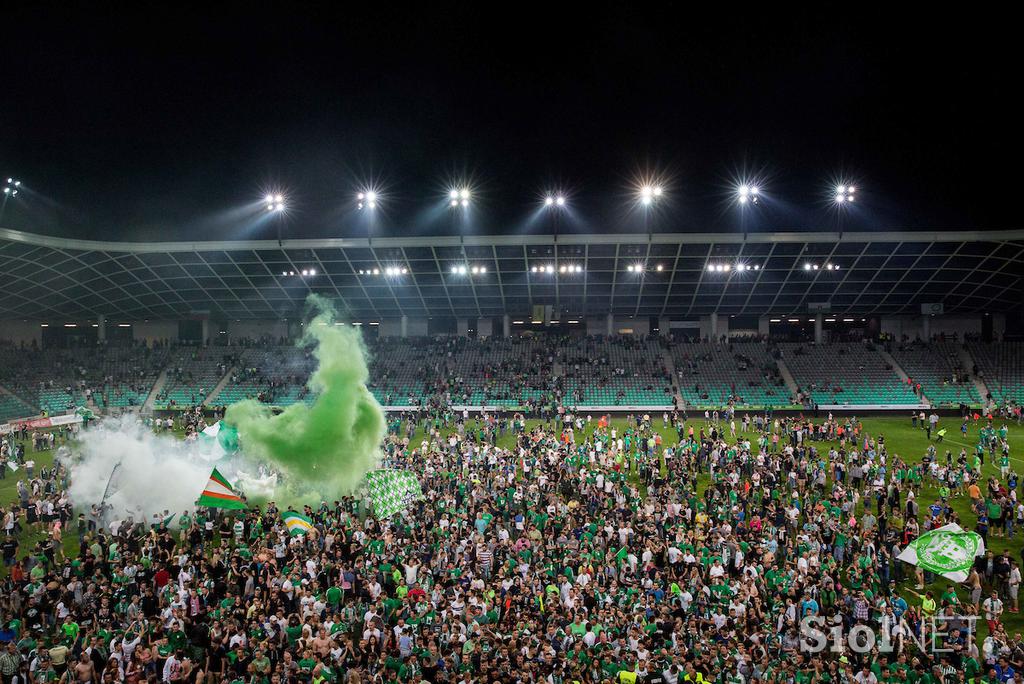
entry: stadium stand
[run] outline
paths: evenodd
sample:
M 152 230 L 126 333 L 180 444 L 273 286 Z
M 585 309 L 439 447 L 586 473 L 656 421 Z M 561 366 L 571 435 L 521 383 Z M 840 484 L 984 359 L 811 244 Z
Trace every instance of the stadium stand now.
M 761 407 L 787 405 L 793 402 L 781 376 L 776 362 L 765 343 L 755 342 L 736 342 L 725 345 L 703 342 L 684 342 L 672 344 L 672 357 L 681 395 L 686 404 L 692 406 L 723 406 L 731 402 L 736 406 Z
M 985 343 L 979 342 L 967 342 L 967 348 L 975 362 L 976 373 L 985 383 L 993 398 L 1000 402 L 1013 401 L 1019 404 L 1024 402 L 1024 343 L 1018 342 Z
M 985 402 L 970 376 L 983 378 L 996 401 L 1024 401 L 1024 344 L 967 342 L 966 348 L 975 361 L 974 368 L 965 370 L 960 343 L 951 341 L 904 342 L 891 348 L 892 359 L 865 342 L 836 342 L 820 345 L 745 339 L 719 343 L 685 339 L 529 334 L 510 338 L 425 337 L 407 338 L 387 337 L 368 341 L 370 379 L 368 387 L 382 405 L 394 407 L 431 405 L 523 407 L 550 405 L 609 407 L 657 407 L 674 405 L 679 397 L 687 407 L 784 407 L 796 404 L 907 405 L 925 402 L 948 407 Z M 282 407 L 312 399 L 306 384 L 316 364 L 311 352 L 275 339 L 234 346 L 138 346 L 43 350 L 0 346 L 0 405 L 0 419 L 60 413 L 84 404 L 104 412 L 142 406 L 163 369 L 168 375 L 154 402 L 154 408 L 188 407 L 206 400 L 221 406 L 249 398 Z M 785 382 L 780 362 L 790 371 L 797 390 L 796 397 Z M 893 359 L 911 380 L 909 384 L 889 362 Z
M 841 343 L 821 345 L 808 345 L 796 343 L 782 343 L 780 347 L 784 362 L 791 372 L 803 397 L 803 403 L 825 404 L 876 405 L 912 405 L 920 402 L 914 393 L 886 363 L 873 347 L 859 343 Z
M 217 404 L 225 405 L 248 399 L 252 399 L 284 407 L 308 398 L 308 392 L 305 387 L 307 380 L 315 365 L 311 355 L 306 351 L 292 346 L 275 344 L 263 347 L 254 347 L 243 350 L 239 355 L 238 361 L 229 383 L 213 398 Z
M 977 404 L 982 400 L 971 380 L 967 370 L 962 368 L 957 343 L 943 341 L 923 342 L 918 341 L 901 344 L 891 352 L 893 357 L 915 385 L 919 384 L 924 395 L 929 401 L 938 406 L 957 406 L 961 404 Z
M 234 360 L 230 348 L 220 347 L 203 348 L 186 346 L 173 349 L 169 358 L 167 381 L 156 398 L 155 406 L 160 407 L 186 406 L 195 405 L 204 401 L 211 393 L 230 368 L 229 363 Z
M 20 415 L 32 415 L 40 412 L 59 413 L 78 406 L 91 404 L 101 409 L 120 408 L 138 405 L 144 401 L 166 361 L 166 350 L 160 348 L 152 349 L 140 345 L 126 347 L 106 346 L 48 350 L 4 348 L 0 355 L 0 363 L 5 370 L 0 380 L 29 410 L 20 409 Z
M 664 406 L 673 404 L 672 380 L 664 362 L 662 341 L 627 337 L 603 337 L 599 336 L 570 340 L 557 351 L 565 377 L 565 387 L 569 403 L 575 405 L 620 406 Z

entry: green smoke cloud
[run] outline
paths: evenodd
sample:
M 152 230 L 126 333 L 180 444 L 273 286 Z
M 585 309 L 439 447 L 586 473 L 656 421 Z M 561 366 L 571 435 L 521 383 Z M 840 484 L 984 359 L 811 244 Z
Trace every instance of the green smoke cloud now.
M 223 421 L 237 428 L 241 446 L 247 456 L 265 460 L 285 474 L 285 491 L 278 495 L 310 500 L 314 497 L 328 501 L 354 490 L 367 472 L 376 467 L 386 429 L 386 421 L 382 408 L 365 385 L 369 375 L 366 350 L 360 332 L 351 326 L 335 326 L 335 313 L 330 301 L 313 295 L 306 302 L 316 314 L 307 326 L 301 344 L 315 344 L 313 353 L 319 364 L 307 385 L 316 398 L 310 406 L 298 402 L 275 416 L 268 406 L 252 399 L 229 405 Z

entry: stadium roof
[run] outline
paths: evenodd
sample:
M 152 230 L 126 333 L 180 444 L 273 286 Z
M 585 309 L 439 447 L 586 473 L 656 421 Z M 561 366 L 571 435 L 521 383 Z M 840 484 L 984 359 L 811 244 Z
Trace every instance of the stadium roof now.
M 85 320 L 104 313 L 110 321 L 179 318 L 202 314 L 229 319 L 263 319 L 296 316 L 309 292 L 332 297 L 354 318 L 528 315 L 534 305 L 553 305 L 556 315 L 614 314 L 683 318 L 713 313 L 742 316 L 804 314 L 812 303 L 829 303 L 834 314 L 917 314 L 922 303 L 943 303 L 946 313 L 996 312 L 1020 307 L 1024 262 L 1024 230 L 859 233 L 811 232 L 486 236 L 234 241 L 226 242 L 111 242 L 64 239 L 0 229 L 0 318 Z

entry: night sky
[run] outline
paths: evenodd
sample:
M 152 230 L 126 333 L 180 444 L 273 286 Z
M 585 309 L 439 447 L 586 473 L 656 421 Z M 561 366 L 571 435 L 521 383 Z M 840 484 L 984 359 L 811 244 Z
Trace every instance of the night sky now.
M 464 2 L 410 9 L 348 3 L 164 7 L 157 11 L 110 4 L 44 11 L 33 5 L 5 7 L 0 23 L 3 76 L 0 100 L 0 175 L 20 178 L 26 189 L 1 209 L 0 227 L 65 236 L 113 239 L 230 239 L 264 237 L 364 236 L 371 225 L 353 200 L 360 185 L 372 181 L 386 196 L 372 226 L 375 235 L 538 232 L 553 229 L 553 218 L 537 210 L 545 189 L 566 189 L 573 209 L 558 220 L 559 231 L 587 232 L 820 229 L 1017 228 L 1016 177 L 1006 168 L 1021 152 L 1017 98 L 1019 63 L 1012 23 L 921 8 L 902 16 L 845 2 L 787 14 L 779 5 L 722 5 L 712 14 L 692 3 L 604 3 L 567 6 Z M 635 179 L 649 174 L 665 184 L 666 195 L 653 212 L 638 211 L 632 192 Z M 833 179 L 850 179 L 858 184 L 858 202 L 839 219 L 826 191 Z M 766 195 L 761 206 L 741 210 L 730 202 L 732 183 L 741 177 L 756 180 Z M 448 211 L 444 194 L 452 180 L 470 178 L 475 197 L 469 213 Z M 286 190 L 289 210 L 278 224 L 254 203 L 270 188 Z

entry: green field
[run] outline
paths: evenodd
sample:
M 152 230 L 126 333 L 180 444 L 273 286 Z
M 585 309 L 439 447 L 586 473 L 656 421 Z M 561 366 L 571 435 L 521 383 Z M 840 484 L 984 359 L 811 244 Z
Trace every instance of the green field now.
M 889 418 L 867 418 L 862 421 L 865 433 L 873 437 L 883 435 L 890 457 L 898 456 L 910 463 L 917 463 L 924 454 L 929 443 L 924 430 L 911 427 L 909 417 Z M 977 441 L 981 424 L 972 424 L 965 441 L 961 436 L 959 418 L 948 418 L 939 423 L 947 428 L 947 439 L 937 447 L 940 457 L 947 448 L 957 454 L 961 446 L 970 450 Z M 989 547 L 996 554 L 1007 548 L 1012 558 L 1019 560 L 1024 536 L 1024 530 L 1016 530 L 1013 539 L 989 537 Z M 1024 428 L 1008 422 L 1013 470 L 1024 473 L 1024 459 L 1021 458 L 1018 445 L 1024 443 Z M 976 522 L 976 515 L 971 511 L 968 498 L 964 494 L 951 500 L 952 507 L 958 512 L 965 529 L 972 529 Z M 6 504 L 16 499 L 16 482 L 24 471 L 8 472 L 6 480 L 0 480 L 0 500 Z M 1002 618 L 1009 634 L 1024 630 L 1024 615 L 1006 612 Z M 38 468 L 52 465 L 53 452 L 31 452 L 31 445 L 26 445 L 26 458 L 35 459 Z M 665 446 L 677 443 L 676 431 L 672 428 L 663 429 L 660 416 L 655 416 L 654 429 L 662 434 Z M 922 488 L 919 502 L 923 510 L 938 496 L 937 491 L 926 482 Z M 22 540 L 21 554 L 25 554 L 42 535 L 37 533 L 27 535 Z M 916 605 L 920 601 L 906 589 L 913 589 L 912 581 L 905 581 L 901 589 L 909 604 Z M 72 534 L 65 534 L 65 553 L 77 553 L 77 541 Z M 509 432 L 497 441 L 499 446 L 507 448 L 514 446 L 514 438 Z M 984 476 L 998 475 L 998 469 L 986 458 Z M 943 593 L 947 581 L 941 578 L 931 588 L 937 596 Z M 710 479 L 706 475 L 699 478 L 698 487 L 701 492 Z M 412 442 L 417 445 L 423 438 L 423 432 L 417 429 Z M 625 418 L 615 418 L 612 423 L 623 429 L 626 423 Z M 978 620 L 979 636 L 984 636 L 986 629 L 984 621 Z M 820 450 L 827 450 L 828 442 L 813 442 Z M 959 594 L 962 601 L 969 602 L 969 593 L 961 590 Z M 529 420 L 526 425 L 531 428 L 539 424 L 539 420 Z M 594 428 L 590 427 L 585 430 L 588 435 Z M 704 422 L 702 418 L 696 421 L 695 425 Z

